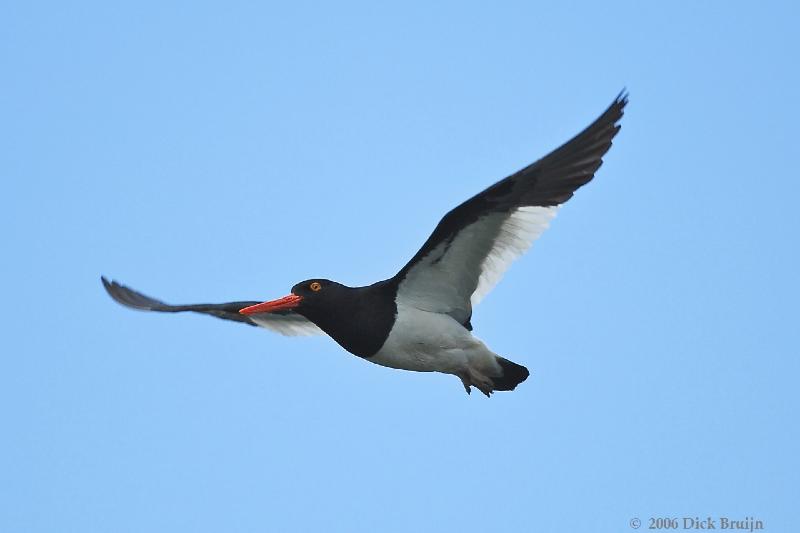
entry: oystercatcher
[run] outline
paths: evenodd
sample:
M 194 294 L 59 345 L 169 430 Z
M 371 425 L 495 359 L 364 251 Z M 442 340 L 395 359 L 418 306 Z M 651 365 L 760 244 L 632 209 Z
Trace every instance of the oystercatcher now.
M 327 334 L 346 350 L 373 363 L 398 369 L 441 372 L 458 376 L 469 394 L 473 385 L 489 397 L 494 391 L 512 390 L 530 375 L 527 369 L 496 354 L 471 333 L 473 309 L 492 288 L 512 261 L 524 253 L 547 227 L 562 204 L 593 178 L 620 127 L 627 96 L 623 91 L 598 119 L 571 140 L 541 159 L 491 186 L 447 213 L 421 248 L 394 277 L 363 287 L 351 287 L 326 279 L 311 279 L 295 284 L 288 296 L 267 302 L 245 301 L 215 304 L 169 305 L 102 277 L 105 289 L 114 300 L 133 309 L 166 312 L 192 311 L 273 330 L 286 335 Z

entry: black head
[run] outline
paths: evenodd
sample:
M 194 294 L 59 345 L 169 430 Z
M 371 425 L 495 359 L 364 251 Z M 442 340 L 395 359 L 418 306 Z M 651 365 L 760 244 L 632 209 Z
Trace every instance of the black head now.
M 331 280 L 323 279 L 309 279 L 293 286 L 290 294 L 282 298 L 265 302 L 244 308 L 239 313 L 246 314 L 273 312 L 285 312 L 289 309 L 314 321 L 314 317 L 324 313 L 333 311 L 351 289 Z
M 300 296 L 305 300 L 312 301 L 317 298 L 324 298 L 326 294 L 329 294 L 331 287 L 341 286 L 341 284 L 325 279 L 309 279 L 296 284 L 291 288 L 291 293 L 295 295 Z
M 395 296 L 396 286 L 383 281 L 367 287 L 352 288 L 327 279 L 309 279 L 294 285 L 289 295 L 282 298 L 246 307 L 238 312 L 246 315 L 258 313 L 296 313 L 303 316 L 315 324 L 351 353 L 364 357 L 374 355 L 385 341 L 393 325 L 396 312 Z
M 300 298 L 299 305 L 293 310 L 315 322 L 317 318 L 330 313 L 339 313 L 343 311 L 342 307 L 352 289 L 341 284 L 327 279 L 309 279 L 296 284 L 291 288 L 291 294 Z

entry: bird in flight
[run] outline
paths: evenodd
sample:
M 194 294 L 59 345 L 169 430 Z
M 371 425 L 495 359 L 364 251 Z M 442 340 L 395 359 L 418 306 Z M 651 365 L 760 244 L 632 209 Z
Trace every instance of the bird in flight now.
M 267 302 L 243 301 L 215 304 L 170 305 L 102 277 L 102 282 L 109 295 L 120 304 L 139 310 L 166 312 L 192 311 L 265 328 L 287 335 L 327 334 L 350 353 L 380 365 L 405 370 L 453 374 L 459 378 L 468 394 L 473 386 L 489 397 L 495 391 L 511 391 L 530 375 L 525 367 L 496 354 L 472 334 L 471 320 L 474 307 L 496 284 L 511 262 L 523 254 L 548 226 L 562 204 L 569 200 L 577 189 L 592 180 L 618 131 L 628 95 L 623 92 L 594 123 L 553 152 L 470 198 L 446 214 L 416 254 L 394 277 L 363 287 L 350 287 L 324 278 L 312 279 L 295 284 L 288 296 Z

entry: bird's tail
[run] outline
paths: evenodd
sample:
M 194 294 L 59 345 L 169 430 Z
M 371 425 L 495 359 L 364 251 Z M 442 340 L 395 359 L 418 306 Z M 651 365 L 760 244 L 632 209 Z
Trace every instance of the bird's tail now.
M 527 379 L 529 372 L 527 368 L 497 355 L 497 361 L 501 367 L 503 372 L 502 376 L 498 377 L 491 377 L 494 384 L 494 390 L 505 391 L 509 391 L 514 390 L 516 386 Z

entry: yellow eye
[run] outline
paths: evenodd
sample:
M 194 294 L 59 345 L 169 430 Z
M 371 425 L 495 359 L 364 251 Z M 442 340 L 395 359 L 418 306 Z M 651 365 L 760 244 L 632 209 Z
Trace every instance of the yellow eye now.
M 312 291 L 317 292 L 322 288 L 321 284 L 318 282 L 312 282 L 309 286 L 309 287 Z

